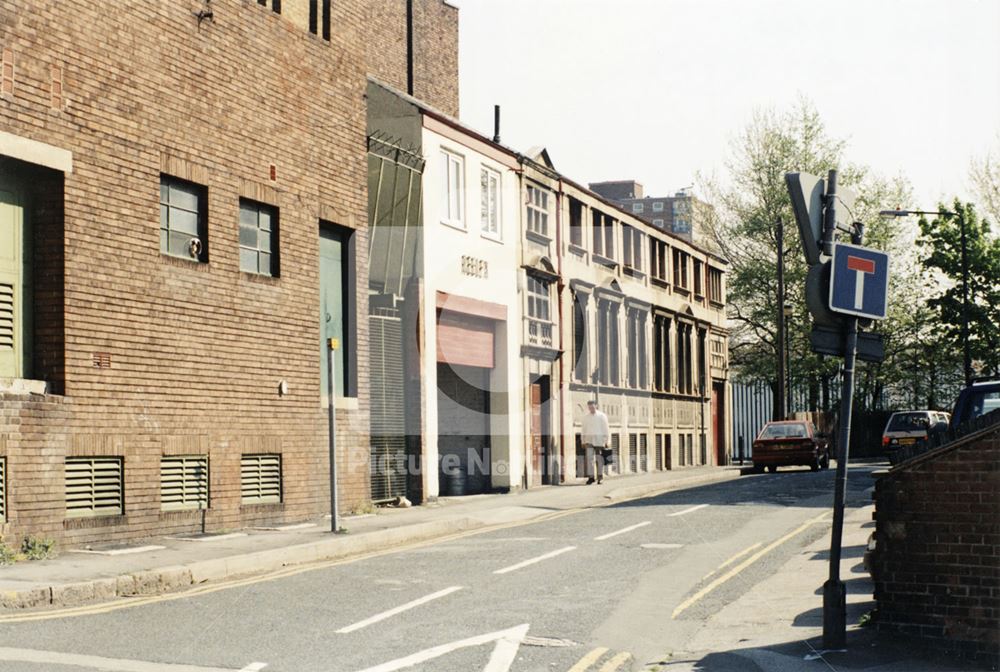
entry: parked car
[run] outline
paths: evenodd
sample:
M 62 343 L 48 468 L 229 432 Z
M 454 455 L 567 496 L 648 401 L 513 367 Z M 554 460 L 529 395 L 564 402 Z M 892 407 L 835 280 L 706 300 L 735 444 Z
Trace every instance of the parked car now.
M 808 466 L 814 471 L 828 468 L 830 460 L 828 439 L 825 435 L 818 433 L 812 422 L 806 421 L 774 421 L 766 424 L 754 442 L 752 457 L 755 471 L 760 474 L 766 468 L 773 473 L 780 466 Z
M 965 423 L 996 410 L 1000 409 L 1000 379 L 985 379 L 975 381 L 960 392 L 955 404 L 951 418 L 950 426 L 952 430 Z
M 892 413 L 883 432 L 882 439 L 883 450 L 891 452 L 901 448 L 914 445 L 927 439 L 931 434 L 946 431 L 948 427 L 949 417 L 948 413 L 928 410 L 914 410 Z

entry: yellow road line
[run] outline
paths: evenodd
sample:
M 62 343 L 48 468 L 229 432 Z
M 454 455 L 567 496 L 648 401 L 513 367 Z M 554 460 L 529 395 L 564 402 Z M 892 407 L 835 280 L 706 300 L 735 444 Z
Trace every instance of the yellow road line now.
M 808 521 L 799 527 L 760 550 L 723 575 L 717 578 L 675 608 L 671 618 L 676 619 L 678 615 L 693 605 L 708 594 L 724 583 L 738 574 L 772 550 L 792 538 L 802 533 L 812 525 L 822 521 L 827 515 L 827 511 L 819 516 Z
M 632 659 L 632 655 L 627 652 L 621 652 L 603 665 L 598 672 L 617 672 L 621 667 L 623 665 Z
M 570 668 L 567 672 L 584 672 L 600 659 L 609 649 L 605 647 L 599 647 L 594 649 L 581 658 L 574 666 Z
M 762 541 L 757 543 L 739 552 L 728 559 L 718 567 L 714 569 L 703 577 L 701 581 L 704 581 L 728 566 L 740 558 L 756 549 L 762 545 Z

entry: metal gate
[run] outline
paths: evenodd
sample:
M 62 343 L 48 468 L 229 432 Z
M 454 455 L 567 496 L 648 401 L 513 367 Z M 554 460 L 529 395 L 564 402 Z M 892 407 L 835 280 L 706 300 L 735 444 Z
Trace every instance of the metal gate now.
M 407 494 L 407 483 L 405 425 L 405 408 L 402 333 L 401 318 L 397 309 L 383 308 L 372 308 L 369 317 L 371 413 L 370 419 L 371 437 L 370 473 L 371 477 L 371 497 L 374 502 L 385 502 Z

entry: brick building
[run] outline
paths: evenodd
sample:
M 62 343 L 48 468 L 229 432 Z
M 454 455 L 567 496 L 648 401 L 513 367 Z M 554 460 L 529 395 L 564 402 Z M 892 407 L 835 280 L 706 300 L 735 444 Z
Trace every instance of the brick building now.
M 646 196 L 643 185 L 633 180 L 594 182 L 588 185 L 591 190 L 651 225 L 674 234 L 690 242 L 695 242 L 714 250 L 716 247 L 711 239 L 706 226 L 707 220 L 711 215 L 711 206 L 695 197 L 686 189 L 679 190 L 672 196 Z
M 125 3 L 0 0 L 0 463 L 3 533 L 12 537 L 35 533 L 68 544 L 303 519 L 328 508 L 324 336 L 338 336 L 338 465 L 344 509 L 369 500 L 369 405 L 367 269 L 356 253 L 367 248 L 365 121 L 366 74 L 409 79 L 440 104 L 457 106 L 457 10 L 437 0 L 330 2 L 326 0 L 231 0 Z M 403 58 L 367 61 L 366 47 L 379 35 L 397 50 L 402 26 Z

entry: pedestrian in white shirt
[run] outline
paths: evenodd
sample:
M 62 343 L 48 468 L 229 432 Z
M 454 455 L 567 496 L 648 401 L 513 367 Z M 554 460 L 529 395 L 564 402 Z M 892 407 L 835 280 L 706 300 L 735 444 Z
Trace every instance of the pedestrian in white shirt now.
M 606 453 L 610 435 L 610 429 L 606 414 L 599 409 L 596 400 L 590 400 L 587 404 L 587 411 L 582 418 L 582 442 L 584 446 L 586 455 L 586 472 L 588 485 L 595 482 L 595 471 L 597 484 L 601 484 L 605 469 Z

